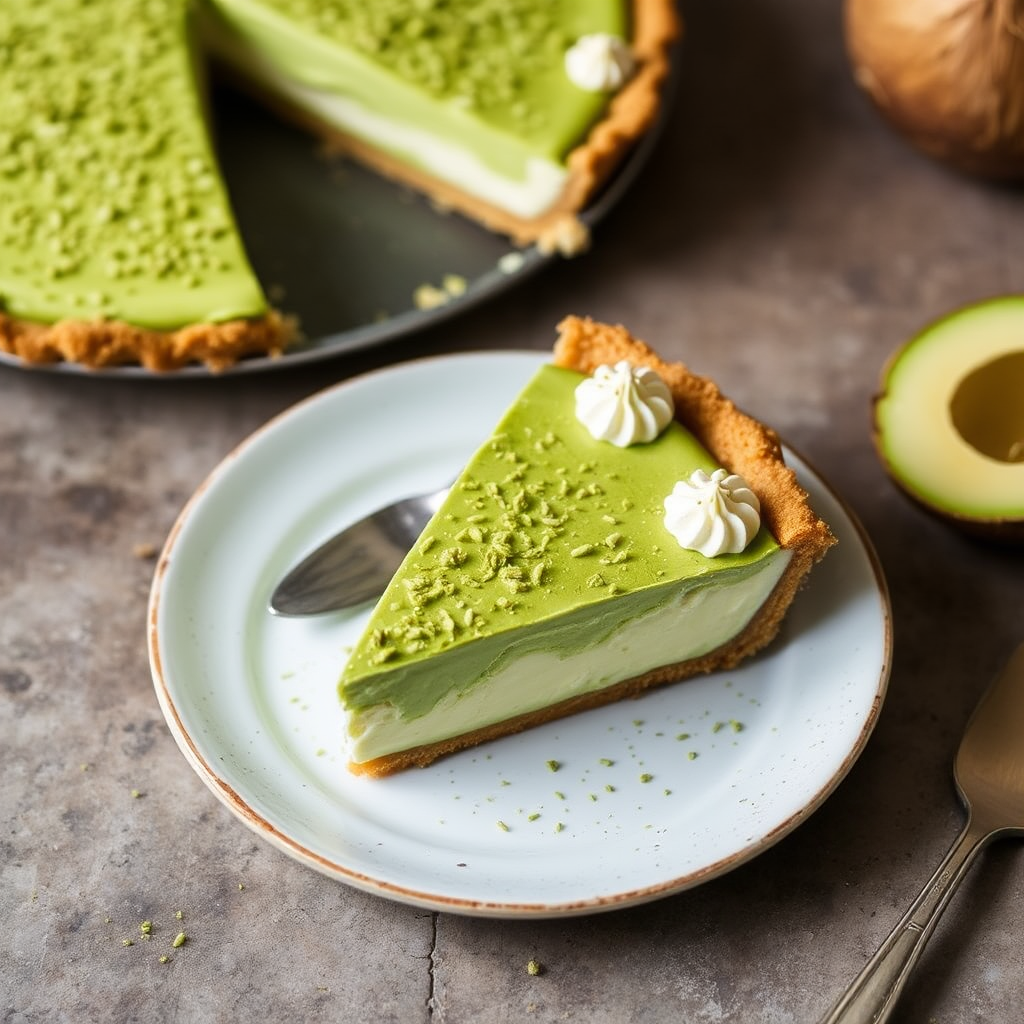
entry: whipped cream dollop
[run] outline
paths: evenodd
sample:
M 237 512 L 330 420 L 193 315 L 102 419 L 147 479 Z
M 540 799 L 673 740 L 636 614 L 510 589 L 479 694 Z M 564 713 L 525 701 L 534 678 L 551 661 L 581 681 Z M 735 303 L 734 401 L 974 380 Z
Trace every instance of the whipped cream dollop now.
M 609 442 L 619 447 L 654 441 L 673 418 L 674 402 L 668 386 L 654 370 L 646 367 L 634 367 L 624 359 L 613 366 L 602 365 L 578 385 L 575 392 L 577 417 L 595 439 Z
M 635 61 L 627 43 L 620 37 L 604 33 L 595 33 L 582 36 L 566 51 L 564 61 L 567 76 L 576 86 L 587 91 L 598 92 L 603 91 L 608 92 L 618 90 L 634 71 Z
M 665 525 L 682 547 L 697 551 L 707 557 L 742 552 L 756 535 L 760 525 L 760 501 L 742 477 L 717 468 L 710 476 L 698 468 L 688 479 L 677 482 L 672 492 L 665 500 Z

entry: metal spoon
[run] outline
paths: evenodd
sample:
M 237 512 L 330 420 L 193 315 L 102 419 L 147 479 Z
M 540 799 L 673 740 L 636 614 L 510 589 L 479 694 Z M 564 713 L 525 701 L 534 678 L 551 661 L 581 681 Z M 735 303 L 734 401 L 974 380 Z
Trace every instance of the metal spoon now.
M 275 589 L 270 600 L 270 610 L 282 616 L 305 616 L 356 606 L 379 596 L 390 581 L 399 565 L 451 488 L 446 487 L 433 493 L 406 498 L 383 508 L 354 523 L 319 546 L 288 572 Z
M 978 853 L 993 839 L 1024 835 L 1024 644 L 1020 645 L 990 687 L 973 714 L 959 748 L 954 765 L 955 785 L 968 814 L 963 830 L 925 888 L 822 1024 L 880 1024 L 888 1019 L 914 965 L 942 913 Z

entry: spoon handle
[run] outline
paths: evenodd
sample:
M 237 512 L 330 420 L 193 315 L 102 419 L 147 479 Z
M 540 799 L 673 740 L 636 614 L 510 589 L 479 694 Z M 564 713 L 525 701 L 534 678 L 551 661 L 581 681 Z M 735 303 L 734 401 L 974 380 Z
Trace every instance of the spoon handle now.
M 888 1019 L 912 969 L 946 906 L 976 855 L 994 835 L 991 829 L 979 827 L 970 818 L 936 871 L 909 909 L 829 1014 L 822 1020 L 821 1024 L 881 1024 Z

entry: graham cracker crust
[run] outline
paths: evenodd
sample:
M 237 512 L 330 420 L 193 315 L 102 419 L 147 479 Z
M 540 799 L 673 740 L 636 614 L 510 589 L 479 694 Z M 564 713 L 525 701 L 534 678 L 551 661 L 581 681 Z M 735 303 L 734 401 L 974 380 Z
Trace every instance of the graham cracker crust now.
M 150 330 L 119 321 L 63 320 L 49 325 L 11 317 L 0 310 L 0 349 L 33 364 L 50 364 L 62 361 L 75 363 L 91 369 L 137 364 L 156 372 L 174 371 L 192 363 L 204 364 L 213 372 L 223 371 L 247 355 L 279 356 L 295 337 L 297 328 L 291 319 L 273 311 L 258 319 L 241 319 L 220 323 L 196 323 L 171 331 Z

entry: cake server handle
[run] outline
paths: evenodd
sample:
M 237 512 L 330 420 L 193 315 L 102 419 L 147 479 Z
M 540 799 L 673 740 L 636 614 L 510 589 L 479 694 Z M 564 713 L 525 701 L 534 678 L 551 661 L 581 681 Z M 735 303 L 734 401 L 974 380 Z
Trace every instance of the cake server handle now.
M 822 1024 L 879 1024 L 887 1020 L 915 964 L 942 913 L 978 853 L 994 838 L 1024 837 L 1024 644 L 1019 645 L 985 692 L 967 724 L 954 761 L 954 782 L 967 816 L 965 826 L 931 879 L 883 944 Z
M 912 905 L 829 1014 L 821 1020 L 821 1024 L 881 1024 L 888 1019 L 916 962 L 932 933 L 939 918 L 977 854 L 995 835 L 992 830 L 969 820 L 938 868 Z

